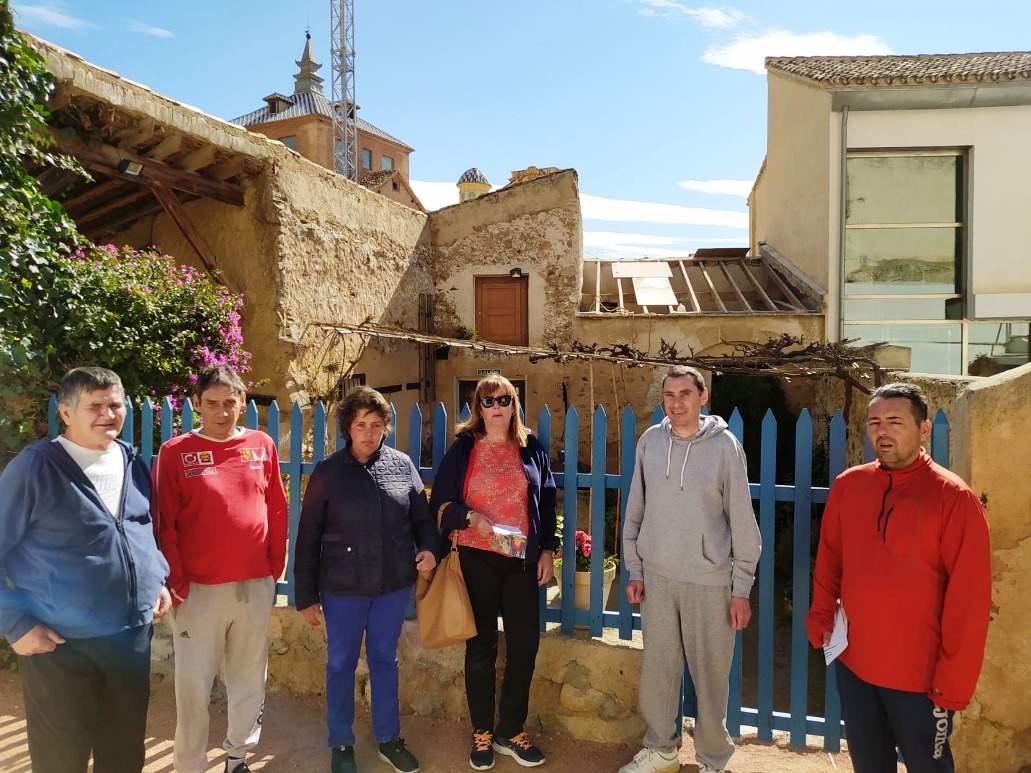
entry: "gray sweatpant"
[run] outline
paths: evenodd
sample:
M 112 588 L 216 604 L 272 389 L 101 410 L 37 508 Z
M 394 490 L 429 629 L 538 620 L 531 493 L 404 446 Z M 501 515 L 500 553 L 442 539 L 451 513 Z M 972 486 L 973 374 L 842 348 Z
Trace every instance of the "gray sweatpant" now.
M 210 697 L 215 676 L 223 665 L 228 704 L 228 729 L 223 747 L 231 757 L 242 758 L 257 744 L 260 735 L 267 669 L 268 631 L 276 584 L 271 576 L 252 580 L 213 585 L 191 584 L 187 600 L 176 609 L 172 623 L 175 660 L 175 683 L 177 718 L 173 756 L 176 773 L 202 773 L 208 769 L 207 759 Z
M 685 662 L 690 670 L 698 700 L 698 714 L 694 735 L 697 762 L 719 770 L 723 769 L 735 749 L 726 727 L 726 716 L 735 633 L 730 623 L 730 587 L 708 586 L 675 581 L 649 571 L 645 566 L 645 597 L 642 603 L 642 628 L 644 645 L 639 694 L 641 716 L 647 724 L 644 746 L 666 752 L 675 751 L 680 744 L 681 725 L 673 721 L 677 715 Z

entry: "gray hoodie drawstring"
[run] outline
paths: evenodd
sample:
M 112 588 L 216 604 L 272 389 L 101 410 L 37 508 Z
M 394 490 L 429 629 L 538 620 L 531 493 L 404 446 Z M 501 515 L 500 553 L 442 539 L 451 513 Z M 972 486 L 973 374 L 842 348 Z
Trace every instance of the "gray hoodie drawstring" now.
M 686 450 L 685 457 L 680 474 L 680 490 L 684 491 L 684 486 L 683 484 L 687 461 L 690 453 L 691 447 L 694 443 L 688 442 Z M 670 472 L 671 456 L 673 443 L 672 442 L 672 436 L 669 436 L 668 441 L 667 461 L 666 474 L 666 478 L 668 481 Z
M 683 491 L 684 489 L 684 474 L 686 467 L 691 448 L 693 443 L 688 442 L 685 454 L 685 458 L 682 467 L 680 475 L 680 490 Z

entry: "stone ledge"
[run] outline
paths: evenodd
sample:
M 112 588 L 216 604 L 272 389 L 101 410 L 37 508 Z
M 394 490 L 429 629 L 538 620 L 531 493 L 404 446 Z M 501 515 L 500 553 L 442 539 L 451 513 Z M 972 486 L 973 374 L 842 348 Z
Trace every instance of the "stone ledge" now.
M 542 635 L 531 694 L 528 727 L 549 733 L 561 731 L 578 740 L 638 744 L 645 728 L 636 710 L 642 641 L 638 630 L 631 641 L 621 641 L 615 631 L 606 631 L 602 637 L 592 637 L 584 630 L 568 636 L 561 634 L 555 624 Z M 399 648 L 401 714 L 412 714 L 456 722 L 467 717 L 464 684 L 464 646 L 455 646 L 437 650 L 424 650 L 419 643 L 416 622 L 410 619 L 404 623 Z M 326 640 L 325 627 L 311 628 L 292 607 L 278 606 L 273 611 L 269 634 L 270 647 L 268 685 L 270 691 L 322 697 L 325 684 Z M 154 673 L 170 676 L 174 667 L 171 632 L 167 621 L 157 625 L 153 646 Z M 357 705 L 367 709 L 370 697 L 367 663 L 363 656 L 358 665 L 355 692 Z M 504 656 L 504 634 L 500 635 L 499 652 Z

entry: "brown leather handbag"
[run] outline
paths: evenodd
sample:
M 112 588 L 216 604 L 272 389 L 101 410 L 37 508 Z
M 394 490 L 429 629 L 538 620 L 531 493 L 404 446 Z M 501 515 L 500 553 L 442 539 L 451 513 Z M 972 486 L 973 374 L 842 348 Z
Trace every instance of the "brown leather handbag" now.
M 448 554 L 432 572 L 419 572 L 415 590 L 416 613 L 421 643 L 425 649 L 435 649 L 463 642 L 477 634 L 473 613 L 460 562 L 457 546 L 457 532 L 451 532 L 451 548 Z

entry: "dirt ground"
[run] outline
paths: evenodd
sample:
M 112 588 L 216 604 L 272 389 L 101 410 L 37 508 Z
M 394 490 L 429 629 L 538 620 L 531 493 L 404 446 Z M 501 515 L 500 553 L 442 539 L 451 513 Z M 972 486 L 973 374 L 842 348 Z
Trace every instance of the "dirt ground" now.
M 329 770 L 329 756 L 325 744 L 324 708 L 321 700 L 284 694 L 268 695 L 263 734 L 256 753 L 248 760 L 252 770 L 267 773 Z M 424 717 L 406 716 L 402 718 L 402 732 L 425 773 L 456 773 L 469 770 L 470 731 L 463 717 L 447 722 Z M 818 739 L 811 738 L 812 750 L 788 750 L 786 738 L 767 744 L 743 738 L 727 773 L 823 773 L 853 770 L 846 752 L 832 755 L 818 750 Z M 548 758 L 545 768 L 555 773 L 614 773 L 638 750 L 624 745 L 590 743 L 553 735 L 531 733 Z M 26 743 L 24 715 L 20 684 L 16 674 L 0 673 L 0 772 L 5 773 L 29 773 L 31 769 Z M 175 712 L 172 679 L 155 679 L 149 716 L 145 773 L 171 773 Z M 378 759 L 367 716 L 359 716 L 356 726 L 358 737 L 356 751 L 359 770 L 370 773 L 391 773 L 390 765 Z M 225 729 L 225 704 L 215 699 L 211 708 L 212 724 L 208 773 L 222 773 L 225 758 L 220 746 Z M 682 773 L 697 773 L 690 734 L 686 734 L 680 756 Z M 522 770 L 512 758 L 499 756 L 495 770 L 506 773 Z

